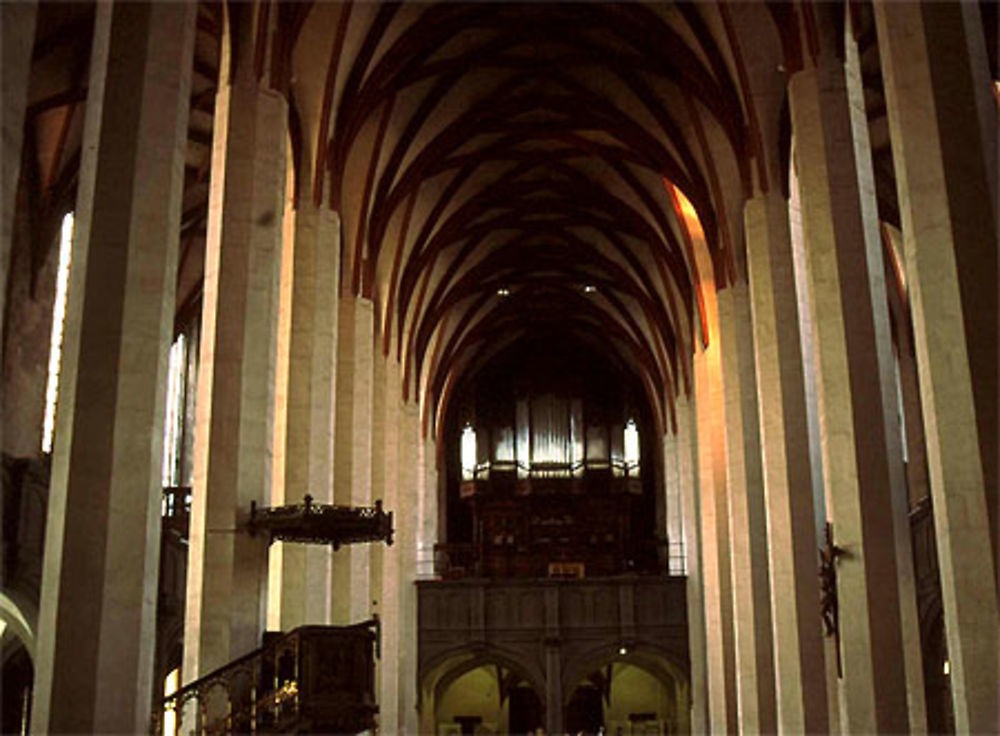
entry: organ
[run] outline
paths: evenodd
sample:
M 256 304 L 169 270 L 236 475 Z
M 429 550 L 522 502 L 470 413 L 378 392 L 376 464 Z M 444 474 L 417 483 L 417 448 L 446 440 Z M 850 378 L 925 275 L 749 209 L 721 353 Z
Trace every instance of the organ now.
M 438 547 L 439 573 L 449 577 L 569 577 L 602 576 L 656 569 L 660 558 L 653 532 L 654 505 L 646 492 L 642 446 L 644 421 L 620 375 L 606 366 L 564 359 L 578 368 L 570 371 L 560 358 L 541 356 L 529 370 L 496 370 L 476 381 L 459 400 L 449 431 L 448 505 L 448 543 Z

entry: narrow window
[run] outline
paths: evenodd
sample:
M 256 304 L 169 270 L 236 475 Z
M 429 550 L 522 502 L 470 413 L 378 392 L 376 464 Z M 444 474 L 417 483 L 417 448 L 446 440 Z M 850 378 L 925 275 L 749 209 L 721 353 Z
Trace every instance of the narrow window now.
M 634 419 L 629 419 L 624 428 L 624 457 L 626 472 L 627 475 L 636 476 L 639 474 L 639 463 L 640 455 L 638 431 Z
M 65 324 L 68 284 L 71 261 L 71 250 L 74 227 L 74 214 L 70 212 L 64 216 L 61 229 L 56 280 L 56 290 L 50 339 L 50 351 L 46 389 L 46 402 L 43 424 L 42 453 L 51 453 L 52 451 L 59 386 L 63 340 Z
M 473 480 L 475 476 L 476 462 L 476 434 L 474 429 L 467 423 L 462 431 L 461 446 L 461 454 L 462 480 Z
M 180 465 L 183 435 L 183 430 L 186 382 L 185 377 L 187 362 L 187 341 L 184 334 L 180 334 L 171 347 L 169 354 L 167 382 L 167 391 L 164 422 L 164 442 L 162 472 L 162 486 L 173 487 L 179 485 Z

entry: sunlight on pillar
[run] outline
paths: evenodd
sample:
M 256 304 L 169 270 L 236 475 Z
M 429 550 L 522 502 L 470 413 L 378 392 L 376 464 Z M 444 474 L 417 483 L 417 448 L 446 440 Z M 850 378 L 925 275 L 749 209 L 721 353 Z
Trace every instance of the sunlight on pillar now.
M 687 250 L 687 260 L 692 276 L 697 302 L 703 347 L 710 343 L 710 323 L 714 317 L 710 315 L 703 288 L 709 288 L 714 294 L 714 270 L 705 240 L 704 231 L 695 207 L 681 190 L 664 177 L 663 183 L 671 201 Z
M 696 210 L 691 202 L 679 188 L 673 186 L 673 191 L 677 199 L 678 205 L 685 224 L 692 239 L 696 240 L 704 237 L 704 232 Z
M 827 519 L 830 515 L 823 485 L 823 470 L 820 440 L 816 354 L 813 319 L 810 309 L 810 287 L 806 265 L 806 247 L 798 175 L 795 163 L 795 149 L 793 140 L 789 164 L 789 221 L 793 258 L 793 266 L 800 327 L 800 345 L 802 354 L 806 396 L 807 424 L 817 538 L 822 539 Z
M 74 213 L 70 212 L 64 216 L 61 229 L 56 284 L 56 291 L 50 340 L 50 352 L 46 390 L 46 402 L 43 427 L 42 453 L 52 453 L 56 407 L 58 395 L 67 298 L 69 272 L 71 261 L 71 249 L 74 227 Z

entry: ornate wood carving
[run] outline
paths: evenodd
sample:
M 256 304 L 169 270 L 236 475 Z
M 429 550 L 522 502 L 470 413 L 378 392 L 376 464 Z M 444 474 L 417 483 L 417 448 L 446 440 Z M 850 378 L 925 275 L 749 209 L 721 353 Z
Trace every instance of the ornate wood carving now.
M 390 546 L 393 540 L 393 513 L 383 511 L 381 499 L 376 501 L 374 507 L 351 507 L 332 505 L 314 504 L 311 496 L 306 494 L 304 504 L 259 508 L 252 502 L 250 519 L 246 527 L 252 535 L 261 532 L 268 534 L 269 544 L 276 540 L 317 544 L 331 544 L 336 551 L 341 545 L 383 540 Z

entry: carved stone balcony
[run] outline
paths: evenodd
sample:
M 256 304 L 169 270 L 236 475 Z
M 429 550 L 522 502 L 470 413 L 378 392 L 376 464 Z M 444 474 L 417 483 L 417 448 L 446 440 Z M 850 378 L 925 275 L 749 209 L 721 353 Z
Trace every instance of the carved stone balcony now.
M 487 660 L 515 665 L 530 682 L 542 683 L 549 692 L 542 702 L 559 703 L 587 673 L 595 657 L 635 651 L 671 664 L 686 679 L 689 666 L 685 577 L 629 575 L 609 578 L 508 580 L 502 581 L 474 580 L 418 581 L 419 666 L 421 682 L 427 684 L 450 658 L 465 650 Z

